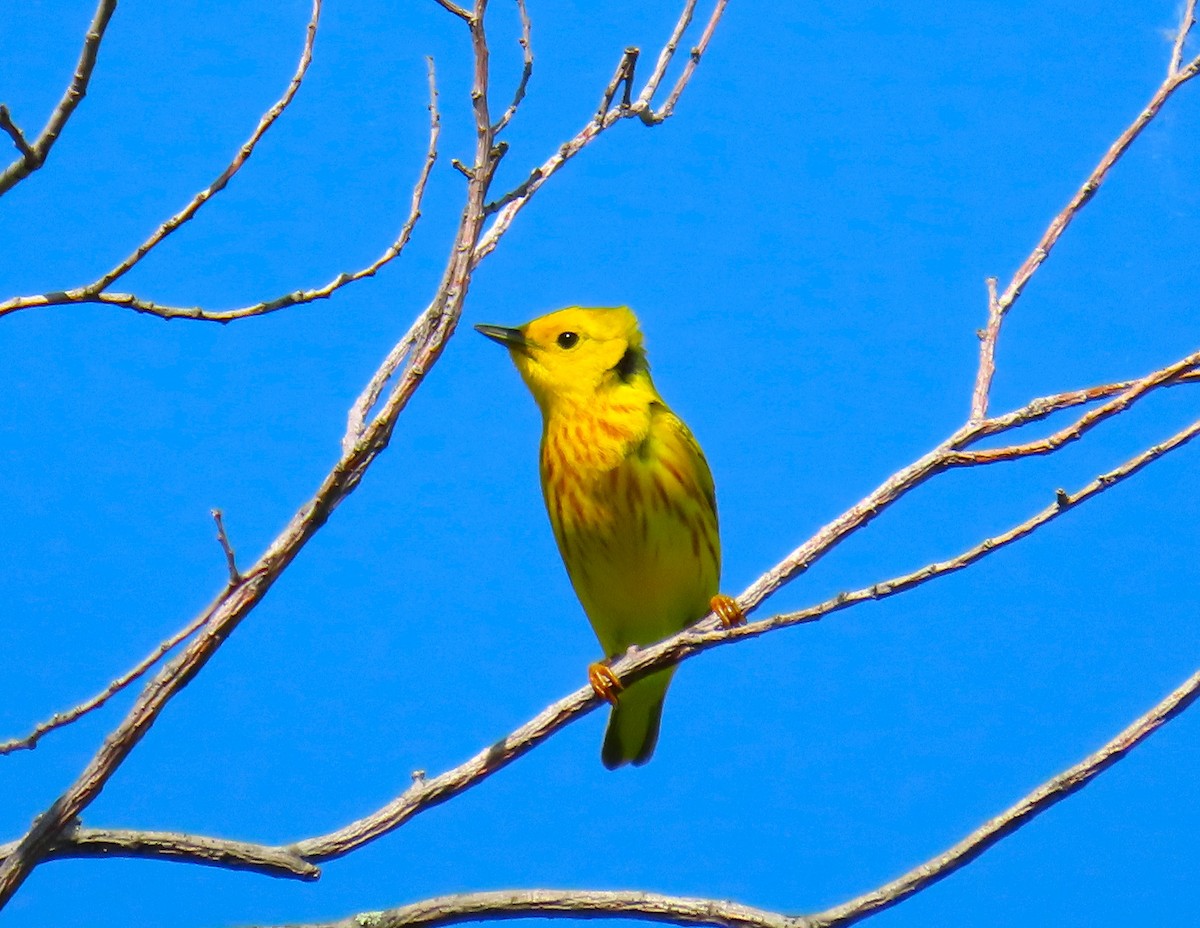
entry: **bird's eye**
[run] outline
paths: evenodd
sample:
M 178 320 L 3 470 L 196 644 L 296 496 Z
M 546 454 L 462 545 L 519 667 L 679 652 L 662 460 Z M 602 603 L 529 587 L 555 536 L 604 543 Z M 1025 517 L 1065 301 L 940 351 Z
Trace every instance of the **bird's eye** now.
M 572 331 L 564 331 L 558 335 L 556 340 L 558 345 L 564 349 L 569 349 L 575 346 L 579 342 L 579 337 L 577 333 Z

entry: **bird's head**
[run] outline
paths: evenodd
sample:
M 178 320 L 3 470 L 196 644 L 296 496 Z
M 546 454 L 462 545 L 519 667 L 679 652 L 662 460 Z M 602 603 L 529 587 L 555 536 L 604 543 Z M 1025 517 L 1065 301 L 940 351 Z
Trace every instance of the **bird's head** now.
M 544 414 L 562 403 L 587 403 L 603 391 L 633 384 L 639 385 L 650 383 L 642 336 L 635 314 L 626 307 L 600 308 L 569 307 L 541 317 L 517 328 L 488 325 L 475 325 L 477 331 L 507 347 L 514 362 Z

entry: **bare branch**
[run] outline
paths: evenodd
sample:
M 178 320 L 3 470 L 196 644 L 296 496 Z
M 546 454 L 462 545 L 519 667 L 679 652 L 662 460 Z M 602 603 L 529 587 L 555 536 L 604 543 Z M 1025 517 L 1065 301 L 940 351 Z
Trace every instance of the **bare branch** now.
M 1168 78 L 1175 76 L 1180 69 L 1182 63 L 1183 51 L 1189 34 L 1196 21 L 1195 15 L 1196 11 L 1196 0 L 1186 0 L 1181 22 L 1176 34 L 1168 69 Z
M 13 141 L 15 146 L 25 159 L 36 159 L 36 153 L 29 144 L 22 131 L 13 121 L 7 106 L 0 104 L 0 129 L 7 133 Z
M 646 105 L 638 108 L 638 114 L 644 123 L 651 126 L 659 124 L 669 118 L 673 113 L 678 101 L 691 78 L 712 37 L 727 4 L 727 0 L 718 0 L 712 14 L 701 35 L 700 41 L 691 49 L 687 63 L 663 106 L 655 111 L 647 98 Z
M 196 214 L 202 206 L 223 190 L 252 154 L 257 144 L 293 100 L 301 85 L 310 64 L 321 12 L 322 0 L 313 0 L 312 12 L 307 26 L 305 39 L 297 68 L 282 97 L 263 115 L 254 131 L 222 173 L 204 190 L 199 193 L 180 211 L 165 222 L 128 257 L 84 289 L 92 293 L 100 293 L 138 264 L 152 249 Z
M 711 648 L 783 628 L 810 623 L 862 603 L 892 597 L 946 574 L 957 572 L 1023 538 L 1082 503 L 1116 485 L 1164 455 L 1187 444 L 1200 433 L 1199 421 L 1098 477 L 1073 494 L 1056 489 L 1054 502 L 1018 525 L 986 539 L 956 556 L 854 591 L 845 592 L 806 609 L 777 615 L 727 630 L 711 615 L 685 631 L 652 646 L 634 650 L 612 664 L 612 671 L 626 684 L 654 671 L 678 663 Z M 288 846 L 285 851 L 312 863 L 340 857 L 392 831 L 420 813 L 472 788 L 564 727 L 603 704 L 590 686 L 585 686 L 545 709 L 529 722 L 459 766 L 434 778 L 416 777 L 406 791 L 378 811 L 326 835 L 305 839 Z M 245 843 L 222 844 L 219 839 L 196 839 L 216 843 L 232 861 Z M 937 457 L 949 454 L 950 440 L 917 462 L 932 461 L 936 471 Z M 68 856 L 69 835 L 60 840 L 58 856 Z M 739 598 L 746 609 L 757 584 Z M 875 494 L 848 512 L 864 511 Z M 280 849 L 254 845 L 263 853 Z M 819 551 L 820 545 L 805 544 L 802 548 Z M 826 536 L 826 549 L 833 544 Z M 894 484 L 890 480 L 881 490 Z
M 645 86 L 639 95 L 638 103 L 648 108 L 659 87 L 685 33 L 693 18 L 697 0 L 687 0 L 670 36 L 660 52 L 653 71 Z
M 141 691 L 132 708 L 75 780 L 34 823 L 0 867 L 0 906 L 4 906 L 47 852 L 97 796 L 170 701 L 201 670 L 242 621 L 258 605 L 280 575 L 347 496 L 354 491 L 374 460 L 386 449 L 402 410 L 442 353 L 458 322 L 475 265 L 474 254 L 482 232 L 490 176 L 502 152 L 493 142 L 487 102 L 487 49 L 483 21 L 487 0 L 476 0 L 471 32 L 476 75 L 472 92 L 477 129 L 474 175 L 468 184 L 466 201 L 440 285 L 428 307 L 421 313 L 404 341 L 410 345 L 404 367 L 398 371 L 383 405 L 354 444 L 345 451 L 310 501 L 297 512 L 287 526 L 237 583 L 228 585 L 201 614 L 199 632 L 178 656 L 165 665 Z
M 83 47 L 72 80 L 41 133 L 32 145 L 17 143 L 23 155 L 0 173 L 0 196 L 43 166 L 51 150 L 76 108 L 85 96 L 95 67 L 100 45 L 117 4 L 116 0 L 100 0 L 86 34 Z
M 956 466 L 986 464 L 1029 456 L 1049 454 L 1078 439 L 1102 422 L 1126 410 L 1138 400 L 1157 388 L 1167 385 L 1185 374 L 1194 372 L 1194 368 L 1200 361 L 1200 350 L 1135 382 L 1110 401 L 1084 414 L 1072 424 L 1045 438 L 1028 443 L 980 451 L 961 451 L 950 456 L 949 461 Z
M 487 921 L 545 917 L 588 919 L 609 917 L 689 925 L 709 925 L 721 928 L 808 928 L 808 921 L 726 901 L 673 896 L 637 891 L 584 891 L 539 889 L 481 892 L 439 897 L 387 910 L 361 913 L 331 922 L 292 925 L 287 928 L 429 928 L 471 921 Z
M 1196 673 L 1155 706 L 1102 747 L 1079 763 L 1054 777 L 949 849 L 882 887 L 811 917 L 808 921 L 810 928 L 829 928 L 853 923 L 892 906 L 956 871 L 1052 806 L 1078 791 L 1162 726 L 1190 706 L 1200 694 L 1200 673 Z
M 628 107 L 613 107 L 600 118 L 591 118 L 574 137 L 563 144 L 519 186 L 487 206 L 487 211 L 495 217 L 475 249 L 474 260 L 476 264 L 490 254 L 534 193 L 571 159 L 603 132 L 621 119 L 637 116 L 650 124 L 659 124 L 671 116 L 675 101 L 686 86 L 715 28 L 726 5 L 725 0 L 718 0 L 698 46 L 678 82 L 670 100 L 659 114 L 653 114 L 650 102 L 643 102 L 644 90 L 637 101 Z M 618 82 L 615 77 L 610 86 L 614 95 Z M 679 39 L 674 32 L 666 45 Z M 617 73 L 629 55 L 627 50 Z M 685 7 L 685 16 L 690 20 L 690 13 Z M 689 6 L 694 6 L 694 0 L 689 0 Z
M 986 279 L 988 298 L 988 317 L 986 328 L 978 333 L 980 340 L 980 357 L 974 390 L 972 396 L 969 421 L 975 422 L 987 417 L 990 389 L 995 370 L 995 348 L 1003 318 L 998 305 L 997 288 L 997 280 L 994 276 Z
M 57 713 L 47 720 L 38 724 L 28 735 L 0 743 L 0 756 L 24 749 L 33 749 L 45 734 L 69 724 L 104 705 L 108 700 L 141 677 L 165 655 L 197 630 L 204 622 L 202 615 L 162 642 L 149 654 L 131 669 L 111 682 L 107 688 L 89 699 L 62 713 Z
M 519 43 L 523 53 L 523 64 L 522 73 L 515 91 L 513 99 L 509 106 L 493 128 L 493 135 L 498 135 L 509 123 L 516 113 L 525 96 L 533 69 L 533 56 L 531 42 L 531 21 L 527 11 L 525 0 L 516 0 L 521 24 L 521 35 L 519 39 Z
M 104 858 L 129 858 L 177 861 L 229 869 L 253 871 L 270 876 L 314 880 L 320 877 L 319 868 L 284 849 L 226 839 L 218 839 L 171 832 L 101 829 L 77 827 L 67 831 L 49 846 L 45 859 Z M 16 851 L 17 842 L 0 845 L 0 861 Z
M 285 308 L 327 298 L 345 286 L 374 275 L 403 252 L 421 215 L 420 207 L 427 182 L 437 158 L 437 144 L 440 128 L 433 60 L 428 58 L 430 87 L 430 139 L 425 158 L 413 191 L 410 211 L 394 242 L 372 263 L 354 272 L 343 272 L 322 287 L 291 292 L 270 300 L 231 310 L 213 311 L 195 307 L 167 306 L 139 298 L 132 294 L 110 293 L 89 293 L 88 288 L 45 294 L 34 297 L 19 297 L 0 303 L 0 316 L 25 308 L 76 303 L 97 303 L 121 306 L 165 319 L 185 319 L 223 323 L 249 317 L 268 314 Z
M 435 0 L 438 4 L 449 12 L 469 23 L 471 22 L 471 14 L 462 7 L 450 0 Z
M 217 537 L 226 559 L 227 568 L 229 573 L 229 581 L 230 585 L 236 585 L 242 578 L 236 565 L 235 553 L 228 538 L 223 519 L 223 512 L 219 509 L 209 510 L 217 528 Z
M 610 917 L 685 925 L 709 925 L 721 928 L 832 928 L 852 924 L 893 906 L 917 892 L 952 874 L 1059 802 L 1076 793 L 1165 724 L 1188 708 L 1200 694 L 1200 671 L 1119 734 L 1082 761 L 1047 781 L 1001 814 L 993 818 L 952 847 L 879 888 L 815 915 L 791 916 L 721 900 L 672 896 L 634 891 L 509 890 L 442 896 L 387 910 L 359 914 L 336 921 L 289 926 L 293 928 L 431 928 L 471 921 L 486 921 L 533 917 L 587 918 Z
M 1180 86 L 1193 78 L 1200 69 L 1200 57 L 1186 67 L 1170 75 L 1155 92 L 1144 109 L 1116 140 L 1069 202 L 1052 221 L 1034 249 L 1022 264 L 998 299 L 998 312 L 1004 316 L 1016 301 L 1029 281 L 1048 256 L 1070 223 L 1095 194 L 1112 168 Z

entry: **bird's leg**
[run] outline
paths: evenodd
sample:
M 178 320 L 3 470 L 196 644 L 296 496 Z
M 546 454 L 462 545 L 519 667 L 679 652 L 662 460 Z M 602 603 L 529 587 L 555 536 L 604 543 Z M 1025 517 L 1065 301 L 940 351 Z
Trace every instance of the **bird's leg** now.
M 717 594 L 710 600 L 710 608 L 717 616 L 725 628 L 731 628 L 745 624 L 747 620 L 744 612 L 735 599 L 723 594 Z
M 624 687 L 608 665 L 601 660 L 588 666 L 588 676 L 589 682 L 596 694 L 614 706 L 617 704 L 617 695 Z

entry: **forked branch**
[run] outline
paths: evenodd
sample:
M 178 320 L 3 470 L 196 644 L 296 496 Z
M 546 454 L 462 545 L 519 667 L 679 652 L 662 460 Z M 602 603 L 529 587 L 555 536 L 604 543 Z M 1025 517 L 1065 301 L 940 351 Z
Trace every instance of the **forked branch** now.
M 21 156 L 0 173 L 0 196 L 45 164 L 51 150 L 86 93 L 95 68 L 101 43 L 117 4 L 116 0 L 100 0 L 86 34 L 80 57 L 71 81 L 42 131 L 33 143 L 29 143 L 20 129 L 16 126 L 6 108 L 0 107 L 4 111 L 0 126 L 13 140 Z
M 535 917 L 597 918 L 606 917 L 686 925 L 706 925 L 721 928 L 838 928 L 862 921 L 949 876 L 1059 802 L 1076 793 L 1195 701 L 1200 692 L 1199 671 L 1096 752 L 1049 780 L 953 846 L 881 887 L 813 915 L 789 915 L 716 899 L 682 897 L 634 891 L 511 890 L 442 896 L 387 910 L 361 913 L 337 921 L 288 926 L 294 928 L 431 928 L 471 921 L 488 921 Z

